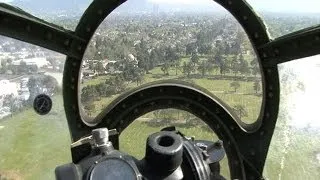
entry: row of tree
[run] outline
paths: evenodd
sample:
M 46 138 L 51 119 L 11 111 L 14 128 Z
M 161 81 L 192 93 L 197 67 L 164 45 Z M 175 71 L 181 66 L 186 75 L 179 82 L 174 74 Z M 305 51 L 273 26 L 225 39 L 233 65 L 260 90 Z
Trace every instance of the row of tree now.
M 241 46 L 232 51 L 227 49 L 230 49 L 230 45 L 222 43 L 218 41 L 216 44 L 215 53 L 201 55 L 201 57 L 207 57 L 203 60 L 200 60 L 200 54 L 198 51 L 199 47 L 195 44 L 193 48 L 186 53 L 188 57 L 189 51 L 190 51 L 190 61 L 185 61 L 181 66 L 181 57 L 186 57 L 186 55 L 183 56 L 178 50 L 177 46 L 162 46 L 153 48 L 149 47 L 144 39 L 139 40 L 141 41 L 131 50 L 136 53 L 136 57 L 139 63 L 138 66 L 147 73 L 151 70 L 157 66 L 162 65 L 161 69 L 165 75 L 169 75 L 169 68 L 176 68 L 176 75 L 178 71 L 182 71 L 185 75 L 189 75 L 198 71 L 203 77 L 207 72 L 218 71 L 222 75 L 226 75 L 226 73 L 233 73 L 235 77 L 239 74 L 246 75 L 251 74 L 255 76 L 259 75 L 259 67 L 257 59 L 253 54 L 249 56 L 255 57 L 250 61 L 246 60 L 241 50 Z M 100 72 L 104 72 L 106 70 L 103 66 L 101 62 L 94 64 L 92 60 L 89 65 L 89 69 Z M 121 66 L 118 66 L 117 70 L 121 71 L 120 67 L 126 67 L 126 62 L 130 62 L 127 59 L 128 54 L 124 55 L 124 51 L 118 58 L 119 64 L 125 64 Z M 103 51 L 107 48 L 104 44 L 100 43 L 95 44 L 102 44 L 97 48 Z M 186 48 L 190 50 L 189 43 Z M 95 57 L 100 59 L 103 57 Z M 235 44 L 240 44 L 240 41 Z M 120 49 L 125 47 L 119 47 Z
M 106 81 L 95 85 L 89 85 L 82 88 L 81 93 L 81 102 L 84 106 L 84 108 L 87 112 L 90 117 L 95 111 L 96 109 L 94 102 L 97 101 L 101 100 L 101 97 L 110 97 L 110 96 L 118 94 L 126 90 L 126 78 L 123 74 L 119 74 L 115 76 L 105 80 Z
M 8 73 L 8 71 L 11 71 L 11 73 L 17 75 L 33 73 L 38 72 L 38 66 L 34 64 L 32 65 L 27 65 L 25 61 L 21 60 L 19 64 L 20 65 L 16 65 L 12 64 L 12 60 L 10 59 L 6 59 L 8 60 L 1 61 L 1 65 L 0 72 L 2 74 Z
M 5 96 L 4 95 L 2 107 L 7 107 L 9 108 L 11 113 L 13 113 L 23 109 L 24 108 L 28 106 L 33 106 L 33 103 L 36 96 L 40 94 L 46 94 L 50 96 L 52 96 L 57 93 L 61 93 L 61 89 L 59 86 L 57 81 L 54 77 L 47 75 L 38 75 L 34 76 L 31 76 L 27 82 L 27 86 L 29 94 L 29 98 L 26 100 L 23 99 L 13 95 L 14 94 L 9 94 Z
M 152 118 L 146 118 L 148 119 L 147 123 L 148 125 L 157 127 L 162 126 L 166 126 L 174 124 L 177 127 L 183 127 L 206 126 L 206 124 L 200 119 L 194 115 L 186 111 L 183 111 L 175 109 L 160 109 L 152 112 L 151 117 Z M 243 105 L 237 104 L 232 109 L 237 115 L 241 120 L 246 117 L 248 117 L 248 113 L 246 109 Z
M 248 62 L 244 59 L 242 54 L 240 54 L 239 57 L 235 56 L 218 56 L 220 55 L 210 56 L 209 58 L 202 60 L 196 55 L 192 55 L 190 59 L 190 61 L 184 61 L 182 66 L 179 66 L 179 61 L 177 66 L 177 63 L 172 64 L 171 67 L 175 66 L 174 67 L 179 69 L 180 70 L 188 77 L 192 74 L 200 73 L 202 77 L 203 77 L 207 75 L 211 72 L 219 72 L 221 76 L 225 76 L 228 72 L 228 74 L 233 73 L 234 77 L 236 77 L 240 74 L 246 76 L 250 74 L 254 75 L 256 77 L 259 72 L 259 68 L 256 59 L 254 59 L 250 62 L 251 66 L 249 66 Z M 166 69 L 165 67 L 162 69 Z
M 254 93 L 258 95 L 261 90 L 261 81 L 257 80 L 253 82 L 253 90 L 256 92 Z M 237 81 L 234 81 L 230 83 L 230 87 L 234 89 L 234 92 L 238 92 L 236 91 L 240 88 L 241 84 Z

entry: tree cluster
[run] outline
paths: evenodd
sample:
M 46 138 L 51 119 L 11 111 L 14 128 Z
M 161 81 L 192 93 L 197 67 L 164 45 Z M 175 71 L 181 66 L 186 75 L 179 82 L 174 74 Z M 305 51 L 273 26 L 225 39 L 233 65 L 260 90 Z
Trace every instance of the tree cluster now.
M 35 97 L 40 94 L 46 94 L 50 96 L 52 96 L 56 93 L 60 91 L 59 86 L 57 81 L 54 77 L 47 75 L 33 75 L 35 76 L 31 76 L 28 81 L 27 86 L 29 90 L 30 95 L 29 98 L 29 103 L 32 104 L 34 100 Z

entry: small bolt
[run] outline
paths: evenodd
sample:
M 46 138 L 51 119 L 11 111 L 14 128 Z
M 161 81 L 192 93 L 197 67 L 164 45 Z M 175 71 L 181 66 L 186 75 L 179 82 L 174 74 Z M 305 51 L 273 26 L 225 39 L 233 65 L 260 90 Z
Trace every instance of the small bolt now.
M 270 113 L 267 112 L 265 115 L 267 119 L 268 118 L 270 117 Z
M 67 46 L 69 45 L 69 40 L 68 39 L 64 41 L 64 45 Z
M 263 58 L 266 58 L 267 56 L 267 54 L 265 53 L 263 53 Z
M 210 156 L 206 151 L 202 151 L 203 159 L 206 160 L 209 158 L 210 158 Z
M 29 26 L 30 25 L 26 26 L 26 31 L 30 32 L 31 31 L 31 27 Z
M 254 156 L 255 156 L 255 151 L 252 149 L 250 152 L 251 155 Z
M 79 122 L 77 125 L 78 128 L 81 128 L 82 126 L 81 122 L 80 124 Z
M 215 145 L 213 146 L 220 148 L 222 147 L 223 143 L 221 140 L 219 140 L 213 144 Z
M 50 40 L 52 38 L 52 34 L 49 32 L 48 34 L 47 32 L 46 38 Z
M 196 146 L 205 151 L 206 149 L 207 151 L 207 145 L 203 143 L 199 143 L 201 142 L 197 143 L 196 142 Z
M 191 141 L 195 141 L 195 136 L 191 136 Z

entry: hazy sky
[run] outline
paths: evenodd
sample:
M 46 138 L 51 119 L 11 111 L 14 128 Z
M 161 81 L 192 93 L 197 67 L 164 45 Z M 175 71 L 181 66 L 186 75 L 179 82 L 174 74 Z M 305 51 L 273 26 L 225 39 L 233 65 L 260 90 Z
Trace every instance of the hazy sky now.
M 320 13 L 320 0 L 247 0 L 252 7 L 257 10 L 269 11 L 274 12 L 305 12 L 316 13 Z M 183 4 L 196 5 L 196 4 L 205 5 L 211 4 L 213 0 L 146 0 L 148 1 L 156 3 L 175 4 L 175 5 L 179 4 Z M 11 0 L 0 0 L 0 2 L 9 2 L 13 0 Z
M 313 12 L 320 13 L 320 0 L 247 0 L 247 1 L 254 9 L 275 12 Z M 197 4 L 206 5 L 212 3 L 212 0 L 147 0 L 151 2 L 161 3 L 172 4 L 176 4 L 180 3 L 193 5 Z

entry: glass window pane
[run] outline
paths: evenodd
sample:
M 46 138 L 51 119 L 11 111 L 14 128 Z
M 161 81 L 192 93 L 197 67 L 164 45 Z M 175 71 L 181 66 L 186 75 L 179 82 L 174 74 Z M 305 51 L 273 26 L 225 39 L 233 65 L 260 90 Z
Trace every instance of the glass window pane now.
M 246 0 L 262 18 L 265 23 L 272 38 L 276 38 L 296 31 L 316 25 L 320 24 L 320 0 L 280 0 L 282 1 L 276 0 Z
M 0 179 L 24 179 L 28 180 L 41 179 L 55 179 L 54 170 L 57 165 L 60 165 L 71 161 L 70 148 L 70 138 L 66 119 L 63 106 L 62 91 L 62 73 L 66 56 L 36 46 L 6 37 L 0 36 L 0 117 Z M 40 94 L 46 94 L 52 98 L 52 109 L 46 116 L 41 116 L 36 113 L 33 107 L 34 98 Z
M 120 150 L 125 152 L 141 160 L 145 155 L 146 140 L 148 136 L 159 131 L 163 128 L 171 126 L 175 126 L 177 130 L 178 130 L 188 137 L 194 136 L 196 140 L 206 140 L 215 142 L 219 139 L 215 134 L 203 121 L 192 114 L 188 112 L 180 110 L 174 109 L 162 109 L 153 111 L 142 116 L 137 119 L 124 130 L 120 136 Z M 220 162 L 221 168 L 221 175 L 230 180 L 230 174 L 229 170 L 227 156 Z
M 131 5 L 126 3 L 109 15 L 100 26 L 91 40 L 84 57 L 81 74 L 81 97 L 82 107 L 88 116 L 94 117 L 121 93 L 146 83 L 169 79 L 191 82 L 205 88 L 227 103 L 238 115 L 241 120 L 247 123 L 252 123 L 256 121 L 259 114 L 262 100 L 262 93 L 260 69 L 256 55 L 246 34 L 237 21 L 225 10 L 211 1 L 201 1 L 200 8 L 206 6 L 205 10 L 201 11 L 190 10 L 196 3 L 185 4 L 178 9 L 174 8 L 178 5 L 174 3 L 167 4 L 158 2 L 148 2 L 152 9 L 143 13 L 145 14 L 124 11 Z M 140 12 L 146 9 L 141 7 Z
M 320 100 L 319 90 L 320 91 L 319 79 L 320 75 L 320 55 L 315 56 L 284 63 L 279 65 L 280 81 L 281 90 L 280 109 L 276 127 L 267 158 L 266 164 L 263 175 L 269 179 L 303 179 L 314 180 L 319 179 L 320 175 L 319 166 L 320 168 L 320 151 L 319 147 L 320 143 L 320 125 L 318 104 Z
M 80 0 L 74 1 L 76 0 L 0 0 L 0 2 L 8 3 L 8 4 L 19 8 L 35 16 L 51 23 L 53 23 L 70 30 L 74 30 L 78 23 L 82 15 L 86 9 L 90 4 L 93 0 Z

